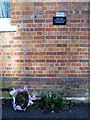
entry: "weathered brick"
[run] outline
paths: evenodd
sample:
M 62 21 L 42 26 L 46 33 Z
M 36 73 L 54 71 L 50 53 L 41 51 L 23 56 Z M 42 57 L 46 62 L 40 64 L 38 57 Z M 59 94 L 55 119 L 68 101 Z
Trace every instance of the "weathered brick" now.
M 57 2 L 46 2 L 45 5 L 48 6 L 52 6 L 56 5 Z
M 33 23 L 33 20 L 23 20 L 23 23 Z
M 35 62 L 45 62 L 45 60 L 41 59 L 43 60 L 39 59 L 41 60 L 37 59 L 39 60 L 35 60 Z M 40 53 L 40 55 L 41 55 L 41 54 Z
M 89 62 L 89 60 L 79 60 L 79 62 Z
M 4 76 L 14 76 L 14 74 L 7 74 Z
M 34 44 L 34 47 L 44 47 L 44 44 Z
M 46 74 L 36 74 L 36 77 L 46 77 Z
M 45 31 L 45 28 L 35 28 L 35 31 Z
M 35 55 L 45 55 L 45 52 L 35 52 Z
M 68 31 L 69 28 L 58 28 L 58 31 Z
M 48 44 L 44 45 L 47 47 L 56 47 L 56 44 Z
M 57 47 L 67 47 L 67 44 L 57 44 Z
M 34 39 L 44 39 L 44 36 L 34 36 Z
M 58 60 L 56 61 L 62 63 L 62 62 L 66 63 L 68 61 L 66 60 Z
M 46 70 L 46 67 L 36 67 L 36 70 Z
M 68 60 L 68 62 L 78 62 L 78 60 Z
M 46 62 L 51 62 L 49 63 L 53 62 L 56 62 L 56 60 L 52 59 L 54 60 L 49 59 L 51 60 L 46 60 Z
M 84 39 L 88 40 L 89 36 L 87 35 L 88 36 L 84 35 L 86 36 L 80 36 L 80 39 Z
M 76 20 L 74 19 L 69 21 L 72 23 L 80 23 L 80 20 Z
M 51 11 L 47 10 L 46 13 L 47 14 L 55 14 L 55 11 Z
M 48 52 L 45 54 L 50 55 L 57 55 L 57 53 L 55 52 Z
M 57 52 L 57 55 L 67 55 L 67 52 Z
M 56 28 L 46 28 L 46 31 L 56 31 L 58 29 Z
M 56 74 L 47 74 L 47 77 L 56 77 Z
M 35 23 L 45 23 L 45 20 L 34 20 Z
M 46 36 L 46 39 L 56 39 L 56 36 Z
M 34 6 L 44 6 L 44 2 L 34 2 Z

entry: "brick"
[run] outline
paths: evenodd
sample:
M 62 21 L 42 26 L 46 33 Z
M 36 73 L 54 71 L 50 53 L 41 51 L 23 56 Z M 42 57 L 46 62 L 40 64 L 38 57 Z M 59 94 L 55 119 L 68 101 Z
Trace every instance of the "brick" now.
M 61 63 L 61 66 L 65 66 L 65 63 Z
M 83 9 L 82 14 L 86 14 L 85 15 L 90 13 L 88 10 L 84 10 Z
M 56 77 L 56 74 L 47 74 L 47 77 Z
M 46 74 L 36 74 L 36 77 L 46 77 Z
M 46 23 L 52 23 L 52 20 L 50 19 L 46 19 Z M 51 27 L 53 27 L 52 25 Z
M 34 44 L 34 47 L 44 47 L 44 44 Z
M 48 6 L 52 6 L 56 5 L 56 2 L 46 2 L 45 5 Z
M 16 46 L 16 48 L 21 47 L 23 46 L 21 45 L 13 45 L 14 49 Z
M 69 44 L 69 47 L 78 47 L 80 45 L 78 44 Z
M 6 74 L 6 76 L 14 76 L 14 74 Z
M 57 55 L 67 55 L 67 52 L 57 52 Z
M 16 76 L 23 77 L 26 75 L 24 74 L 16 74 Z
M 35 62 L 45 62 L 45 60 L 41 59 L 43 60 L 35 60 Z M 41 53 L 40 55 L 42 55 Z
M 83 51 L 79 53 L 82 54 L 80 55 L 85 54 L 85 55 L 88 54 L 86 55 L 90 54 L 86 51 Z
M 25 67 L 25 70 L 29 70 L 29 67 Z
M 44 2 L 34 2 L 34 6 L 44 6 Z
M 34 55 L 36 53 L 32 52 L 27 52 L 24 54 L 29 55 Z
M 70 36 L 71 39 L 80 39 L 79 36 Z
M 46 47 L 56 47 L 56 45 L 54 44 L 46 44 Z
M 80 31 L 80 28 L 69 28 L 70 31 Z
M 46 60 L 46 62 L 51 62 L 49 63 L 53 62 L 56 62 L 56 60 L 52 59 L 54 60 L 49 59 L 51 60 Z
M 80 44 L 80 47 L 89 47 L 89 44 Z
M 68 28 L 58 28 L 58 31 L 68 31 L 70 29 Z
M 57 44 L 57 47 L 67 47 L 67 44 Z
M 89 76 L 89 74 L 81 74 L 77 75 L 80 77 L 84 77 L 84 78 Z
M 37 35 L 43 35 L 43 32 L 37 32 Z
M 25 60 L 26 63 L 34 62 L 34 60 Z
M 74 20 L 70 20 L 70 23 L 80 23 L 80 20 L 78 20 L 72 19 Z
M 25 7 L 26 6 L 30 7 L 34 5 L 33 2 L 22 2 L 20 3 L 22 7 L 23 5 Z M 17 3 L 16 2 L 16 4 L 17 4 Z
M 79 62 L 89 62 L 89 60 L 79 60 Z
M 88 35 L 86 36 L 80 36 L 80 39 L 84 39 L 88 40 L 89 36 Z
M 62 62 L 66 63 L 68 61 L 66 60 L 58 60 L 56 61 L 62 63 Z
M 68 77 L 77 77 L 77 74 L 69 74 Z
M 46 70 L 46 67 L 36 67 L 36 70 Z
M 35 55 L 45 55 L 45 52 L 35 52 Z
M 46 39 L 56 39 L 56 36 L 46 36 Z
M 40 70 L 36 72 L 39 73 L 43 74 L 43 72 L 44 71 Z
M 55 52 L 48 52 L 45 54 L 50 55 L 57 55 L 57 53 Z
M 1 47 L 6 48 L 10 48 L 12 46 L 10 45 L 4 45 Z
M 23 15 L 32 15 L 34 13 L 31 11 L 23 11 Z
M 55 14 L 55 11 L 46 11 L 46 14 Z
M 68 62 L 78 62 L 78 60 L 68 60 Z
M 90 29 L 88 28 L 81 28 L 81 31 L 88 31 Z
M 34 20 L 35 23 L 45 23 L 45 20 Z
M 46 31 L 56 31 L 58 29 L 56 28 L 46 28 Z
M 34 39 L 44 39 L 44 36 L 34 36 Z
M 33 20 L 23 20 L 23 23 L 33 23 Z
M 45 31 L 45 28 L 35 28 L 35 31 Z
M 26 74 L 23 76 L 30 77 L 35 77 L 35 75 L 33 74 Z
M 67 2 L 56 2 L 56 4 L 62 6 L 66 6 L 64 7 L 68 6 L 69 3 Z
M 24 60 L 17 60 L 14 62 L 24 62 Z
M 83 71 L 88 70 L 89 70 L 89 67 L 79 67 L 80 70 L 85 70 Z
M 44 11 L 47 10 L 47 6 L 42 6 L 42 10 Z
M 12 55 L 14 54 L 11 52 L 4 53 L 4 52 L 0 55 L 9 55 L 7 56 Z

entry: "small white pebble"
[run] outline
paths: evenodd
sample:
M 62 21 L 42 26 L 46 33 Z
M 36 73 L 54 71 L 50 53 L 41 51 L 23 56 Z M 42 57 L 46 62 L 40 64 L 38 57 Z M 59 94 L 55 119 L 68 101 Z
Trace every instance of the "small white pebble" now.
M 54 113 L 54 111 L 50 112 L 53 113 Z

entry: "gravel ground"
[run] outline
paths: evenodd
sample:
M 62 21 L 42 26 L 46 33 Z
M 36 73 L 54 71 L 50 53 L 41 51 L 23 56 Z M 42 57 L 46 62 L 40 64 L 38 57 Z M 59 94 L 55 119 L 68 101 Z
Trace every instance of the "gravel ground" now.
M 56 120 L 57 118 L 61 120 L 64 119 L 64 120 L 66 119 L 70 120 L 70 119 L 74 120 L 79 119 L 79 120 L 81 119 L 86 120 L 84 119 L 89 120 L 90 120 L 89 112 L 90 110 L 90 104 L 81 103 L 77 104 L 75 104 L 71 107 L 66 110 L 59 112 L 51 113 L 47 113 L 47 114 L 42 112 L 38 110 L 31 110 L 27 109 L 26 111 L 14 111 L 14 110 L 11 103 L 7 104 L 3 104 L 2 107 L 2 120 L 19 120 L 17 119 L 30 120 L 30 119 L 33 120 L 35 118 L 41 119 L 45 118 L 52 119 Z

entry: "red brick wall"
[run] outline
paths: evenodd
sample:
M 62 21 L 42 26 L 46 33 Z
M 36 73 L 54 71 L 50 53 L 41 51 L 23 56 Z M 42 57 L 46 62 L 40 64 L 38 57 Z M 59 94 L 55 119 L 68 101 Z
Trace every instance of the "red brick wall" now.
M 18 29 L 16 33 L 11 33 L 13 39 L 7 38 L 8 43 L 4 43 L 2 51 L 3 51 L 4 59 L 2 70 L 2 75 L 5 77 L 16 77 L 21 79 L 22 78 L 41 78 L 43 77 L 48 79 L 49 77 L 54 78 L 66 79 L 73 78 L 78 79 L 82 78 L 86 80 L 89 76 L 89 69 L 88 65 L 89 59 L 89 46 L 90 48 L 88 33 L 89 30 L 88 25 L 88 19 L 90 11 L 88 11 L 88 2 L 11 2 L 11 14 L 12 24 L 17 26 L 19 28 Z M 53 17 L 56 15 L 54 14 L 58 11 L 63 11 L 66 13 L 67 21 L 66 25 L 53 25 Z M 40 87 L 40 83 L 38 86 L 34 81 L 33 83 L 34 87 Z M 24 84 L 26 82 L 24 81 L 20 83 Z M 44 83 L 41 84 L 44 85 Z M 4 34 L 6 33 L 1 33 Z M 7 51 L 4 50 L 6 49 Z
M 59 2 L 45 2 L 47 3 L 41 2 L 26 2 L 24 3 L 11 3 L 11 7 L 12 23 L 13 23 L 18 26 L 19 35 L 13 37 L 14 44 L 13 48 L 19 50 L 18 52 L 14 50 L 12 54 L 16 56 L 14 60 L 14 61 L 16 65 L 15 67 L 16 71 L 15 70 L 14 76 L 18 76 L 47 77 L 88 77 L 88 3 L 77 3 L 73 2 L 73 3 L 69 2 L 63 3 Z M 67 25 L 61 26 L 55 26 L 52 21 L 55 14 L 58 10 L 65 11 L 66 13 L 67 21 Z M 17 70 L 17 66 L 21 68 L 19 72 Z M 18 59 L 16 58 L 19 57 Z

